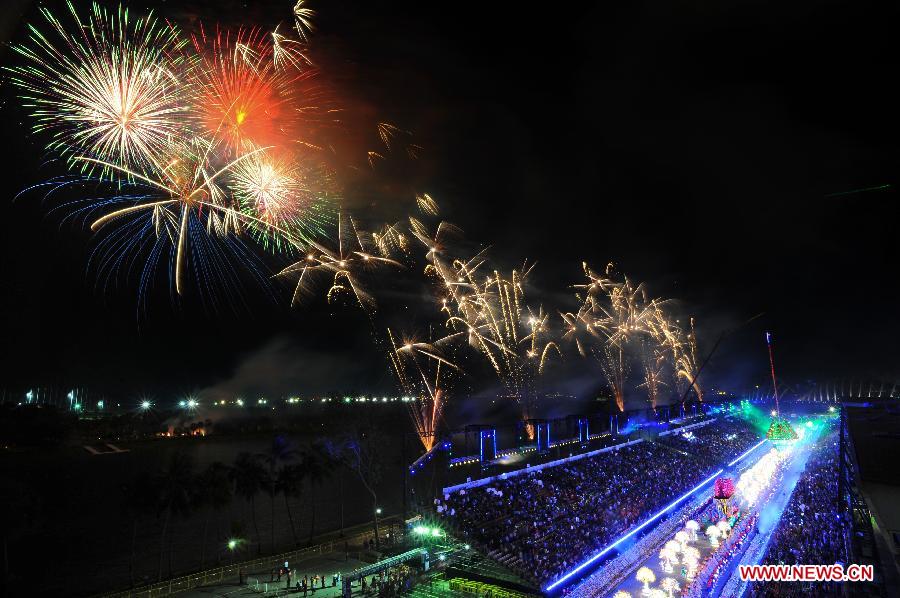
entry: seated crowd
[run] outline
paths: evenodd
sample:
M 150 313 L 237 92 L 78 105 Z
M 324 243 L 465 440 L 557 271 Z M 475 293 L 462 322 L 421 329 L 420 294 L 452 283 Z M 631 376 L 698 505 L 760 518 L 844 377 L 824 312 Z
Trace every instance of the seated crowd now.
M 496 481 L 489 485 L 456 492 L 436 501 L 439 516 L 445 517 L 461 536 L 489 551 L 531 581 L 541 586 L 556 579 L 703 479 L 710 472 L 682 454 L 653 443 L 643 442 L 616 450 Z
M 845 517 L 837 512 L 838 477 L 838 434 L 833 432 L 820 441 L 815 453 L 809 459 L 804 472 L 793 491 L 790 500 L 770 541 L 763 564 L 847 564 L 845 541 L 849 532 L 849 524 Z M 810 583 L 786 582 L 753 583 L 748 594 L 755 597 L 841 596 L 845 584 L 829 582 Z
M 674 433 L 659 437 L 658 441 L 670 447 L 690 454 L 705 463 L 711 465 L 721 465 L 730 461 L 743 453 L 761 440 L 761 435 L 747 419 L 735 416 L 727 416 L 716 421 L 709 425 L 691 429 L 683 433 Z

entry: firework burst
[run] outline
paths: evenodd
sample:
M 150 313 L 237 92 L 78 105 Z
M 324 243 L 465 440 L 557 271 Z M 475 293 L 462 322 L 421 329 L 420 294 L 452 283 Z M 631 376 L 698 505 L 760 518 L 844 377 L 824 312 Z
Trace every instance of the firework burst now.
M 302 58 L 301 45 L 276 32 L 269 37 L 258 31 L 220 32 L 209 38 L 202 27 L 189 44 L 172 25 L 159 23 L 151 16 L 133 18 L 124 7 L 112 13 L 95 4 L 86 20 L 69 3 L 69 27 L 46 8 L 40 11 L 51 30 L 46 34 L 31 26 L 28 43 L 14 47 L 24 64 L 8 69 L 36 123 L 35 130 L 50 136 L 49 150 L 67 161 L 75 176 L 50 181 L 51 192 L 81 184 L 113 190 L 109 197 L 69 202 L 103 235 L 95 256 L 105 267 L 124 266 L 126 252 L 149 257 L 148 267 L 168 253 L 171 257 L 171 278 L 176 294 L 182 294 L 190 271 L 200 280 L 219 268 L 232 269 L 226 253 L 253 269 L 259 265 L 240 239 L 246 233 L 266 247 L 289 252 L 306 248 L 330 227 L 330 203 L 335 197 L 333 178 L 300 131 L 329 118 L 312 83 L 316 71 Z M 141 275 L 142 289 L 152 275 L 146 267 Z M 233 280 L 239 278 L 232 272 L 223 275 Z
M 315 89 L 304 89 L 302 83 L 312 83 L 316 75 L 316 70 L 299 68 L 308 65 L 303 56 L 285 37 L 275 32 L 269 35 L 258 29 L 231 31 L 221 30 L 209 36 L 202 28 L 200 33 L 193 37 L 194 47 L 202 62 L 196 73 L 201 89 L 198 105 L 204 135 L 222 139 L 233 155 L 260 146 L 274 147 L 279 152 L 292 151 L 310 127 L 303 117 L 315 114 L 315 106 L 320 100 Z
M 325 295 L 329 303 L 339 300 L 342 296 L 350 296 L 365 311 L 371 315 L 375 308 L 375 299 L 365 288 L 364 281 L 385 266 L 403 267 L 400 262 L 380 255 L 371 235 L 359 230 L 350 216 L 338 214 L 337 247 L 329 248 L 320 243 L 313 243 L 304 258 L 277 273 L 279 277 L 297 277 L 293 299 L 295 304 L 313 292 L 317 280 L 325 277 L 331 282 Z
M 302 39 L 306 40 L 315 28 L 314 23 L 315 11 L 306 6 L 306 0 L 297 0 L 293 10 L 295 22 L 295 28 L 298 34 Z
M 305 164 L 291 158 L 272 157 L 263 153 L 257 153 L 236 165 L 232 175 L 232 186 L 242 214 L 253 217 L 248 224 L 249 231 L 263 245 L 279 251 L 292 251 L 328 234 L 333 223 L 332 198 L 335 194 L 329 182 L 331 177 L 322 166 L 315 164 Z
M 73 4 L 68 3 L 72 32 L 68 31 L 65 23 L 46 8 L 39 9 L 50 30 L 46 34 L 30 24 L 29 44 L 13 46 L 14 51 L 24 59 L 24 64 L 10 69 L 12 83 L 22 91 L 23 104 L 35 119 L 34 132 L 49 134 L 49 150 L 71 161 L 77 156 L 86 155 L 130 168 L 158 167 L 173 142 L 181 138 L 185 120 L 189 120 L 192 89 L 179 83 L 178 72 L 191 66 L 184 52 L 186 44 L 173 26 L 160 23 L 152 15 L 134 19 L 123 6 L 113 13 L 95 3 L 87 20 L 79 16 Z M 86 172 L 92 171 L 96 164 L 80 161 L 75 166 Z

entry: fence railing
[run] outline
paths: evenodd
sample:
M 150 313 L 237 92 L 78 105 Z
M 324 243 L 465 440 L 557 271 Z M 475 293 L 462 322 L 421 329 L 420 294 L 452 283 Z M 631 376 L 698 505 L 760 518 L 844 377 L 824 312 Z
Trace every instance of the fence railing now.
M 284 562 L 295 563 L 314 556 L 343 551 L 345 546 L 358 546 L 366 543 L 374 538 L 374 530 L 369 530 L 343 538 L 335 538 L 317 545 L 279 554 L 242 561 L 128 590 L 103 594 L 103 598 L 153 598 L 167 596 L 195 588 L 224 582 L 252 572 L 269 571 L 282 566 Z M 393 529 L 392 537 L 397 531 L 397 524 L 403 522 L 392 517 L 380 520 L 379 531 Z M 396 542 L 399 538 L 391 537 Z

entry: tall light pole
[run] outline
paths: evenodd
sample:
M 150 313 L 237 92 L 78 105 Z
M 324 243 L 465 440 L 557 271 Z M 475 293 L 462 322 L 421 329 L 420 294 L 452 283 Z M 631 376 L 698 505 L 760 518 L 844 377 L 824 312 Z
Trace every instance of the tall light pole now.
M 774 361 L 772 337 L 771 332 L 766 332 L 766 338 L 770 362 L 770 368 L 774 392 L 776 417 L 780 417 L 780 410 L 778 397 L 778 393 L 775 370 Z

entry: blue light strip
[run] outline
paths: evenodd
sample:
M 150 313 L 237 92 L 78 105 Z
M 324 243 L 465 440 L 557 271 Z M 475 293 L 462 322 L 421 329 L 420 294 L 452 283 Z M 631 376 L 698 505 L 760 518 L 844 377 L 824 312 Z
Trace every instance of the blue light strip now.
M 674 501 L 640 525 L 634 528 L 601 551 L 597 553 L 553 583 L 547 586 L 544 590 L 546 592 L 551 592 L 560 585 L 567 581 L 587 567 L 615 548 L 620 544 L 656 520 L 679 504 L 713 480 L 725 470 L 720 469 L 706 479 Z
M 764 438 L 758 443 L 752 447 L 736 458 L 728 464 L 729 467 L 733 466 L 740 461 L 768 440 Z

